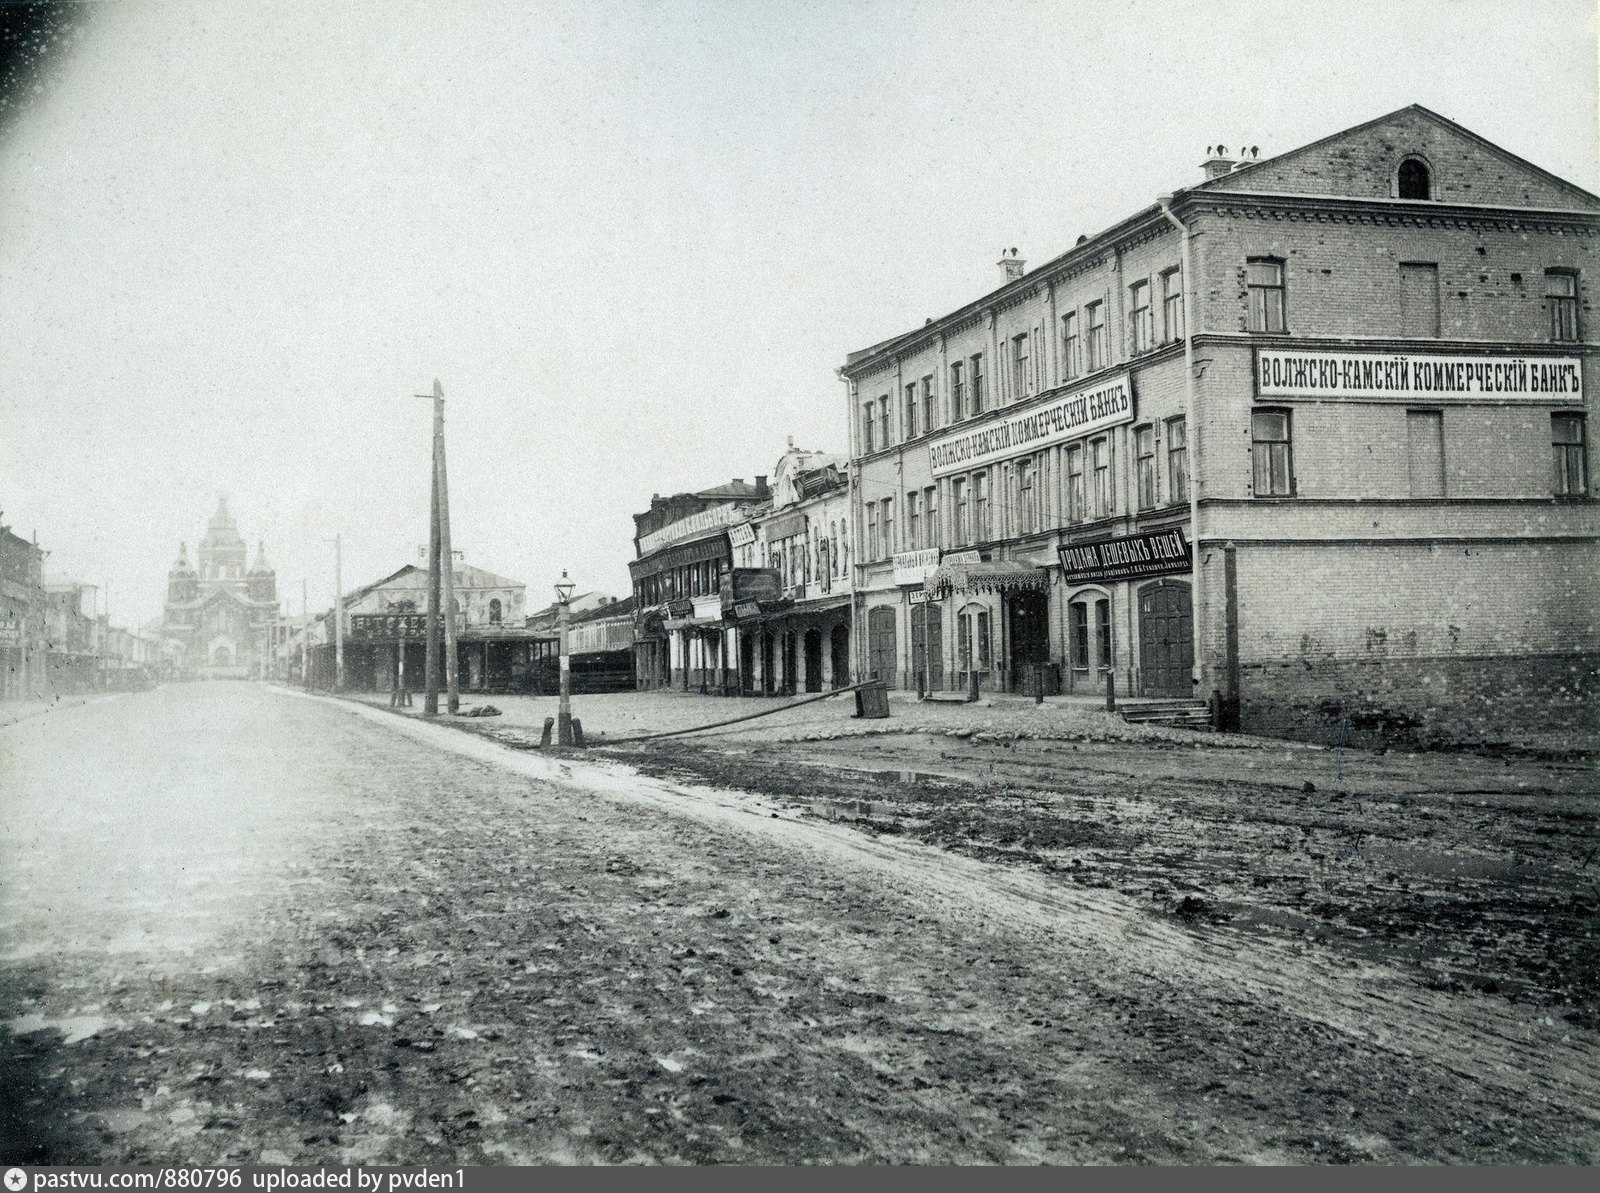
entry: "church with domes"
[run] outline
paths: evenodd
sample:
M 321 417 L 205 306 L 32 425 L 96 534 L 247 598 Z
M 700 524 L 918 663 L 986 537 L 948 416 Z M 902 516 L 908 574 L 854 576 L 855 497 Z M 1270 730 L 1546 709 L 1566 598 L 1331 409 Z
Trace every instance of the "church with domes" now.
M 182 646 L 181 668 L 186 674 L 206 678 L 246 678 L 259 675 L 279 613 L 275 573 L 260 543 L 254 563 L 247 566 L 247 547 L 222 497 L 191 564 L 185 543 L 180 543 L 178 558 L 169 572 L 162 633 Z

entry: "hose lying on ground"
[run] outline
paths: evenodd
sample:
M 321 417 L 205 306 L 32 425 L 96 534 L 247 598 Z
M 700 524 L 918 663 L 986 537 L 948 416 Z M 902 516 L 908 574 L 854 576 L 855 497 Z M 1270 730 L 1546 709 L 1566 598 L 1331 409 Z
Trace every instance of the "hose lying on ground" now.
M 776 707 L 769 708 L 734 718 L 688 728 L 614 739 L 601 737 L 591 738 L 591 746 L 608 746 L 632 743 L 688 734 L 732 725 L 796 708 L 856 690 L 873 681 L 863 681 Z

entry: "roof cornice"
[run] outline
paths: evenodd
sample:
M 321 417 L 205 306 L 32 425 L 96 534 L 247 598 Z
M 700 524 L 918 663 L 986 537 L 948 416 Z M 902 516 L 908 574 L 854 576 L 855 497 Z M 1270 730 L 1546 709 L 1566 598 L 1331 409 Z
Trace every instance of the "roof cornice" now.
M 1087 263 L 1099 264 L 1108 253 L 1121 246 L 1121 242 L 1169 228 L 1158 203 L 1133 214 L 1011 282 L 915 330 L 848 355 L 844 366 L 836 370 L 841 378 L 854 379 L 865 377 L 905 356 L 916 353 L 951 332 L 992 311 L 1000 310 L 1027 299 L 1034 291 L 1080 272 Z
M 1273 211 L 1376 216 L 1426 223 L 1445 221 L 1461 224 L 1513 224 L 1519 226 L 1554 224 L 1600 228 L 1600 210 L 1513 207 L 1504 205 L 1389 198 L 1353 197 L 1301 193 L 1236 190 L 1190 191 L 1174 196 L 1171 206 L 1175 214 L 1204 208 L 1233 210 L 1250 208 Z

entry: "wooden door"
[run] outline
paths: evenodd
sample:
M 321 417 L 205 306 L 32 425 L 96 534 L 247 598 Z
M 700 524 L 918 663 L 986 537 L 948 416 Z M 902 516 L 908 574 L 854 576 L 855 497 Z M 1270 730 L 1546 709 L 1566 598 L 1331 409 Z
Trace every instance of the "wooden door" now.
M 885 680 L 892 686 L 896 686 L 896 629 L 894 608 L 880 606 L 870 611 L 868 619 L 868 668 L 870 678 Z
M 1143 695 L 1182 698 L 1191 698 L 1195 695 L 1191 678 L 1193 650 L 1191 596 L 1189 583 L 1173 581 L 1160 581 L 1146 586 L 1139 594 L 1141 689 Z

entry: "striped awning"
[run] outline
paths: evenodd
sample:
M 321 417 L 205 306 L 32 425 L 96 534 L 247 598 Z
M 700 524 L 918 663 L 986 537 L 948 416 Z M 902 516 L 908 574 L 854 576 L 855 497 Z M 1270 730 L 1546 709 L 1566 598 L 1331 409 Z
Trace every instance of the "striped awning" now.
M 1004 561 L 991 561 L 943 565 L 936 570 L 925 584 L 930 595 L 939 598 L 954 594 L 962 595 L 1048 589 L 1050 576 L 1045 569 L 1035 564 Z

